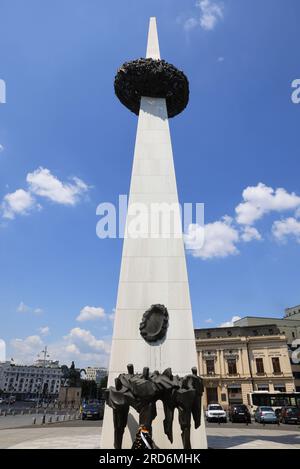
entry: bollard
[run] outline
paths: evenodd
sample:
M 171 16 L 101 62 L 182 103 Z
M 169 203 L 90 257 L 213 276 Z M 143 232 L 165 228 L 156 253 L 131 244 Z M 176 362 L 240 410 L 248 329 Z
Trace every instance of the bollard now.
M 45 413 L 42 418 L 42 424 L 45 424 L 46 418 Z

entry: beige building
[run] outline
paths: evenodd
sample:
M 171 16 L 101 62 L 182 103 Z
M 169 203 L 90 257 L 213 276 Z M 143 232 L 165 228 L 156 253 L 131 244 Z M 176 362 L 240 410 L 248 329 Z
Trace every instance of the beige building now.
M 196 343 L 200 375 L 204 378 L 204 407 L 213 402 L 218 402 L 225 408 L 234 403 L 241 403 L 248 404 L 247 394 L 252 391 L 269 391 L 294 392 L 295 388 L 285 334 L 283 336 L 276 325 L 238 327 L 199 329 L 195 330 Z
M 267 326 L 270 324 L 277 325 L 281 335 L 285 335 L 287 341 L 292 369 L 295 382 L 295 388 L 297 392 L 300 392 L 300 305 L 284 309 L 286 310 L 283 318 L 265 317 L 256 317 L 248 316 L 234 322 L 234 326 L 252 326 L 255 331 L 256 326 Z

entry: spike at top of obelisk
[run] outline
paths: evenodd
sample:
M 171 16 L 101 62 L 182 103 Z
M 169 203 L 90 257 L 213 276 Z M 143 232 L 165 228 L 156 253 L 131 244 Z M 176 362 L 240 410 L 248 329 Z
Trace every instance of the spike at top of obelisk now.
M 151 17 L 149 23 L 148 37 L 147 48 L 146 57 L 158 60 L 160 59 L 160 53 L 158 35 L 157 30 L 156 19 L 155 17 Z
M 184 110 L 188 103 L 189 97 L 189 86 L 187 78 L 184 73 L 165 61 L 160 59 L 159 45 L 156 24 L 156 18 L 150 18 L 147 49 L 147 57 L 124 63 L 118 71 L 114 83 L 115 92 L 120 101 L 129 109 L 136 114 L 139 115 L 141 97 L 165 98 L 169 117 L 175 116 Z

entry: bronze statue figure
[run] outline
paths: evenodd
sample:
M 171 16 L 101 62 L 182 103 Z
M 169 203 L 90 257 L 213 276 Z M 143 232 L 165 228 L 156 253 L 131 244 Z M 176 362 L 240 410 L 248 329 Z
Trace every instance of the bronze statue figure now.
M 141 374 L 135 374 L 133 364 L 127 366 L 128 373 L 119 375 L 115 382 L 115 387 L 110 387 L 106 392 L 106 402 L 113 410 L 114 429 L 115 429 L 114 447 L 121 450 L 123 437 L 127 422 L 130 406 L 134 408 L 139 414 L 139 427 L 150 433 L 148 438 L 152 438 L 152 423 L 157 414 L 156 407 L 156 401 L 161 400 L 163 404 L 165 418 L 163 423 L 164 431 L 171 443 L 173 442 L 173 428 L 174 411 L 177 407 L 179 415 L 179 422 L 182 433 L 182 440 L 184 449 L 191 449 L 190 437 L 191 421 L 193 416 L 195 429 L 200 426 L 201 418 L 201 403 L 203 391 L 203 383 L 202 378 L 197 375 L 197 369 L 192 367 L 192 373 L 184 377 L 174 376 L 170 367 L 162 373 L 155 371 L 151 374 L 146 366 Z

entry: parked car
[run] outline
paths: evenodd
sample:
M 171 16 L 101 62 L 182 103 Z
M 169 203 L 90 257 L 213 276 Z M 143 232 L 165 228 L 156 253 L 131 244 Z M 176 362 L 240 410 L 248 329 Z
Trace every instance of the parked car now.
M 103 419 L 104 409 L 104 408 L 101 404 L 97 403 L 86 403 L 82 405 L 81 416 L 82 420 L 89 419 L 96 419 L 98 420 Z
M 230 421 L 233 422 L 238 422 L 251 423 L 251 417 L 250 412 L 247 406 L 243 404 L 234 404 L 229 407 L 228 416 Z
M 6 404 L 11 405 L 15 404 L 16 401 L 16 397 L 15 396 L 11 396 L 7 398 L 6 398 L 5 402 Z
M 207 408 L 206 414 L 206 418 L 207 422 L 210 422 L 215 421 L 227 423 L 227 415 L 225 411 L 220 404 L 209 404 Z
M 256 410 L 254 416 L 255 422 L 262 423 L 270 423 L 279 424 L 279 419 L 276 414 L 272 407 L 263 406 L 259 406 Z
M 286 424 L 291 423 L 300 423 L 300 408 L 293 406 L 286 406 L 281 409 L 280 420 L 281 422 Z

